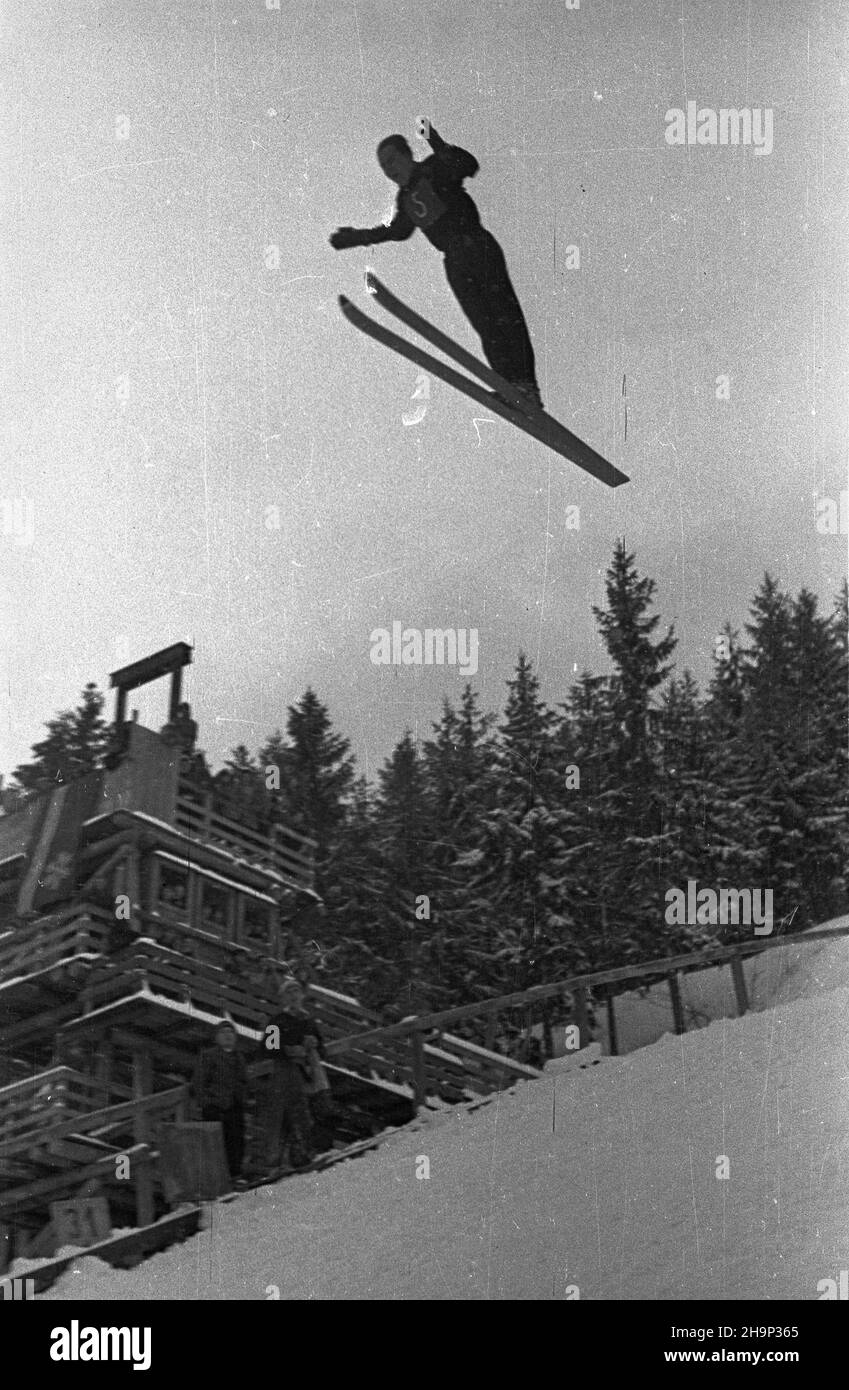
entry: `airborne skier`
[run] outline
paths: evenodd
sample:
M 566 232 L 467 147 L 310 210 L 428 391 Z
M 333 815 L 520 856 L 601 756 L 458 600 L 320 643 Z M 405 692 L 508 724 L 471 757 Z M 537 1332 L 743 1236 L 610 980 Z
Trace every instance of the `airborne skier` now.
M 365 229 L 341 227 L 330 236 L 330 244 L 337 250 L 409 238 L 417 226 L 444 257 L 446 277 L 463 311 L 482 341 L 483 351 L 492 369 L 514 387 L 529 415 L 544 409 L 536 379 L 534 354 L 524 316 L 508 274 L 504 253 L 495 238 L 482 226 L 477 208 L 462 182 L 478 173 L 478 161 L 467 151 L 447 144 L 426 120 L 419 127 L 434 152 L 423 161 L 415 162 L 408 141 L 401 135 L 392 135 L 381 141 L 377 149 L 377 159 L 385 175 L 399 186 L 392 222 Z

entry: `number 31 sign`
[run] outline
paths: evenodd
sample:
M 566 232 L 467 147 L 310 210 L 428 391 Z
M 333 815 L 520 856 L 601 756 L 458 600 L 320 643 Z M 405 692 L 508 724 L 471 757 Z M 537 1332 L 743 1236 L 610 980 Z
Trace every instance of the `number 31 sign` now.
M 58 1248 L 68 1245 L 88 1247 L 110 1236 L 112 1228 L 107 1198 L 100 1196 L 90 1198 L 51 1202 L 50 1209 Z

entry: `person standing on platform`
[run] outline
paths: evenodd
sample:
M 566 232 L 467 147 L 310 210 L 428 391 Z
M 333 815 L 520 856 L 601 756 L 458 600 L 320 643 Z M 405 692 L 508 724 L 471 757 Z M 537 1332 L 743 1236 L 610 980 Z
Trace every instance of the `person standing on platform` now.
M 285 1166 L 306 1167 L 315 1157 L 312 1118 L 307 1094 L 315 1049 L 321 1045 L 320 1030 L 305 1008 L 305 993 L 298 981 L 290 977 L 281 983 L 278 999 L 280 1010 L 268 1021 L 261 1046 L 263 1055 L 272 1059 L 266 1122 L 265 1163 L 268 1172 Z
M 248 1088 L 246 1064 L 237 1049 L 237 1034 L 234 1025 L 225 1021 L 216 1026 L 214 1046 L 203 1049 L 198 1057 L 192 1090 L 202 1121 L 220 1121 L 230 1175 L 235 1184 L 241 1177 L 244 1157 L 245 1135 L 244 1111 Z

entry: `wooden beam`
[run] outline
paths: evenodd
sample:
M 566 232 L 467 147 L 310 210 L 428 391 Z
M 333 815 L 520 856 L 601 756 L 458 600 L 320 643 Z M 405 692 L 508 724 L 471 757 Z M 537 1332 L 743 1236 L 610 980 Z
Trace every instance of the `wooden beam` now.
M 148 1049 L 138 1048 L 132 1057 L 134 1099 L 136 1103 L 134 1109 L 133 1135 L 136 1146 L 146 1147 L 151 1137 L 151 1129 L 149 1117 L 142 1104 L 149 1096 L 153 1089 L 151 1056 Z M 150 1224 L 154 1218 L 153 1182 L 151 1169 L 147 1164 L 135 1166 L 135 1185 L 137 1225 L 141 1227 Z
M 162 1218 L 144 1229 L 118 1235 L 80 1251 L 40 1265 L 25 1275 L 35 1280 L 36 1293 L 44 1292 L 64 1273 L 72 1262 L 87 1257 L 95 1257 L 119 1267 L 128 1267 L 139 1262 L 143 1257 L 176 1241 L 186 1239 L 196 1233 L 199 1227 L 203 1207 L 193 1206 Z
M 125 692 L 138 688 L 191 663 L 193 648 L 184 642 L 178 642 L 126 666 L 110 673 L 110 688 Z
M 738 1014 L 740 1017 L 747 1012 L 749 1005 L 746 984 L 742 962 L 738 956 L 730 962 L 730 966 Z
M 426 1068 L 425 1059 L 424 1041 L 422 1032 L 417 1030 L 411 1035 L 413 1096 L 414 1103 L 418 1109 L 426 1104 L 427 1096 Z
M 668 982 L 672 1008 L 675 1033 L 679 1035 L 686 1033 L 686 1026 L 680 987 L 680 981 L 677 974 L 673 974 L 668 977 Z
M 115 1028 L 110 1031 L 110 1038 L 117 1044 L 125 1048 L 131 1052 L 141 1045 L 149 1046 L 153 1056 L 163 1061 L 174 1063 L 178 1066 L 185 1067 L 187 1048 L 162 1042 L 157 1036 L 152 1037 L 139 1033 L 135 1033 L 128 1029 Z M 193 1044 L 187 1044 L 195 1050 Z
M 172 671 L 169 698 L 169 712 L 168 716 L 169 722 L 173 722 L 177 715 L 179 706 L 181 699 L 182 665 L 177 665 Z
M 91 1164 L 48 1177 L 33 1180 L 0 1194 L 0 1208 L 18 1208 L 32 1199 L 72 1188 L 88 1177 L 99 1176 L 106 1180 L 114 1171 L 114 1154 L 109 1154 Z M 148 1150 L 135 1146 L 125 1151 L 133 1165 L 154 1162 L 154 1155 Z
M 615 1016 L 614 997 L 611 993 L 607 998 L 606 1004 L 607 1010 L 609 1043 L 611 1056 L 618 1056 L 618 1042 Z
M 575 989 L 573 994 L 575 1018 L 579 1033 L 579 1050 L 584 1048 L 588 1045 L 590 1038 L 587 1001 L 587 990 L 580 986 Z

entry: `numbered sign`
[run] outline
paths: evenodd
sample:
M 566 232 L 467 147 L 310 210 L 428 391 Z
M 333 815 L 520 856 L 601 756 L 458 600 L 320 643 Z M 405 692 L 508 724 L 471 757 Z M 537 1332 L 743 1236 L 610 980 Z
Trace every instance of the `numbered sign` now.
M 68 1245 L 88 1247 L 108 1238 L 112 1231 L 111 1219 L 107 1199 L 102 1196 L 51 1202 L 50 1209 L 58 1248 Z

